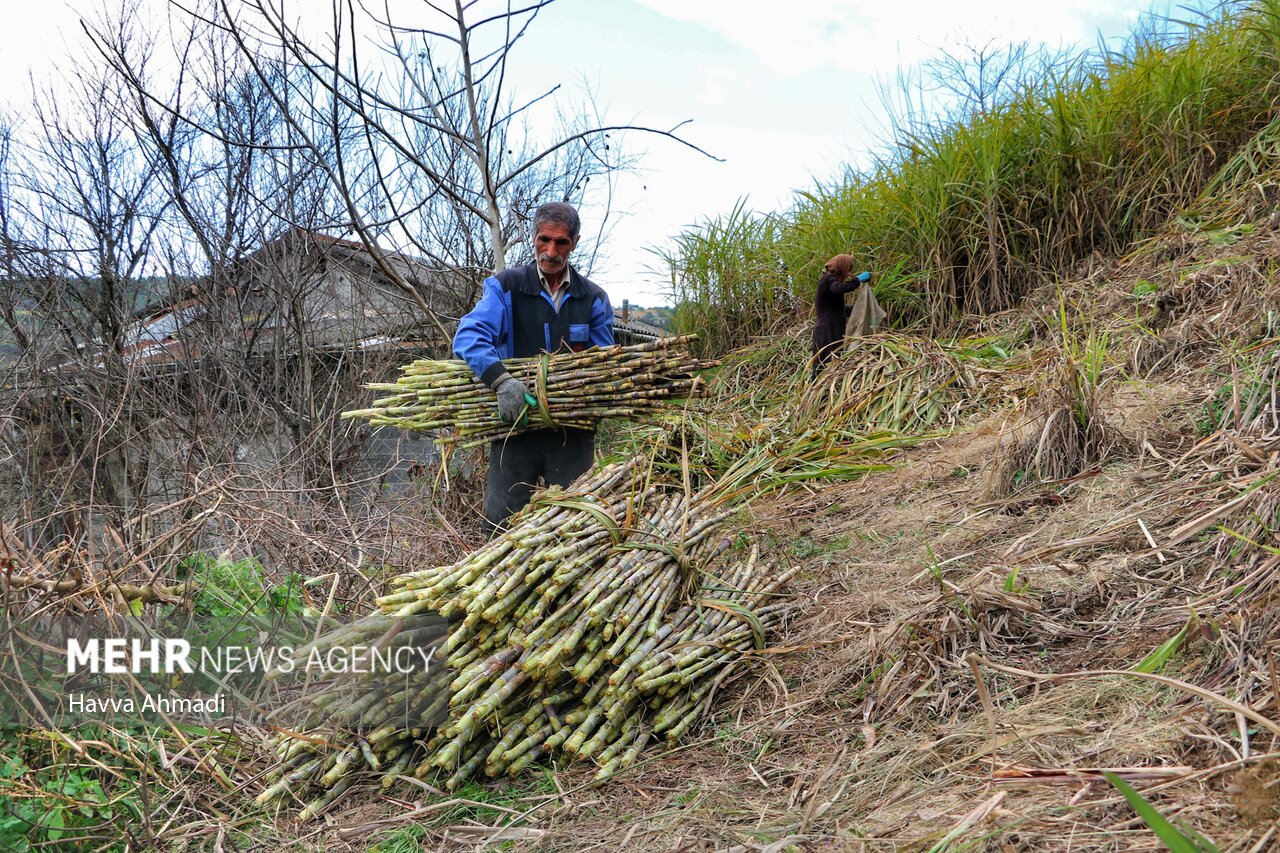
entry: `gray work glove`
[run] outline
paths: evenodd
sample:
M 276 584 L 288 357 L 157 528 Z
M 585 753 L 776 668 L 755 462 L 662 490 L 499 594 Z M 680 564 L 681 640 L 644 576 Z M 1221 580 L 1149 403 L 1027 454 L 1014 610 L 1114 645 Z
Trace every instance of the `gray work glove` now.
M 508 374 L 505 379 L 500 380 L 495 389 L 497 397 L 497 405 L 500 418 L 505 424 L 515 424 L 520 421 L 525 411 L 527 404 L 528 389 L 523 383 Z

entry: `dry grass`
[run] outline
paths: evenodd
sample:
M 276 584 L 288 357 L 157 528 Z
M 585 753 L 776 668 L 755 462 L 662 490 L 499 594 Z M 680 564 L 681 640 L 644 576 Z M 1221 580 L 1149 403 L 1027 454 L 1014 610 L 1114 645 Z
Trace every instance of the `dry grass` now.
M 634 772 L 610 791 L 573 792 L 538 822 L 542 843 L 578 849 L 584 835 L 629 849 L 718 848 L 762 849 L 787 840 L 806 849 L 930 849 L 979 804 L 1004 794 L 979 825 L 959 837 L 973 849 L 1054 850 L 1161 849 L 1121 800 L 1090 768 L 1126 768 L 1162 810 L 1243 851 L 1266 834 L 1238 821 L 1225 787 L 1276 746 L 1256 730 L 1246 755 L 1233 714 L 1221 703 L 1142 677 L 1088 672 L 1131 668 L 1188 620 L 1187 593 L 1215 631 L 1189 640 L 1165 673 L 1263 713 L 1275 705 L 1266 666 L 1231 664 L 1265 649 L 1271 626 L 1240 619 L 1242 599 L 1267 610 L 1269 557 L 1254 555 L 1241 570 L 1249 591 L 1218 607 L 1239 581 L 1212 570 L 1211 555 L 1233 537 L 1188 535 L 1155 554 L 1135 519 L 1162 542 L 1193 519 L 1215 511 L 1229 488 L 1202 468 L 1180 477 L 1152 477 L 1133 464 L 1070 484 L 1061 501 L 1032 504 L 1009 516 L 1008 504 L 968 502 L 979 494 L 964 466 L 986 457 L 993 436 L 979 431 L 923 449 L 901 471 L 817 495 L 798 511 L 791 500 L 756 509 L 757 523 L 772 527 L 779 544 L 809 539 L 832 549 L 814 557 L 800 593 L 815 602 L 774 653 L 687 750 Z M 1261 494 L 1251 509 L 1241 502 L 1231 513 L 1251 517 L 1268 498 Z M 1239 465 L 1235 452 L 1218 447 L 1217 464 Z M 999 666 L 1062 676 L 1042 679 L 999 670 Z M 1257 785 L 1242 777 L 1234 785 L 1257 799 Z M 570 768 L 559 777 L 572 784 L 578 773 Z
M 1025 485 L 1065 481 L 1100 467 L 1123 452 L 1131 441 L 1107 419 L 1099 388 L 1099 377 L 1092 375 L 1071 357 L 1060 357 L 1039 384 L 1037 395 L 1029 404 L 1030 414 L 1024 417 L 1027 422 L 1010 431 L 1011 443 L 1003 452 L 1000 463 L 992 473 L 991 494 L 996 497 L 1012 496 Z

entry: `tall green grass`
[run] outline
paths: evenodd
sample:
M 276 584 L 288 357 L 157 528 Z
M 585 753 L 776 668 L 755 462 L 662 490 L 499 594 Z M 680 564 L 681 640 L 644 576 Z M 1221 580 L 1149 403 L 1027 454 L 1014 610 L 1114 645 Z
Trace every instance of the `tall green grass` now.
M 741 200 L 729 214 L 707 221 L 701 228 L 684 232 L 675 239 L 676 249 L 662 255 L 670 274 L 672 289 L 680 294 L 673 319 L 673 328 L 697 330 L 700 339 L 693 345 L 705 353 L 713 349 L 719 351 L 747 342 L 749 335 L 765 335 L 792 312 L 788 293 L 779 286 L 779 260 L 772 248 L 778 241 L 780 218 L 752 214 Z
M 943 119 L 921 120 L 919 107 L 900 107 L 887 144 L 871 167 L 797 195 L 791 209 L 767 215 L 750 214 L 743 205 L 679 236 L 664 255 L 678 312 L 677 329 L 700 334 L 712 350 L 731 347 L 778 322 L 777 295 L 789 292 L 810 303 L 823 261 L 840 252 L 852 252 L 861 266 L 894 272 L 880 277 L 876 286 L 895 326 L 922 323 L 937 331 L 967 315 L 1008 309 L 1039 284 L 1061 277 L 1094 252 L 1117 253 L 1194 201 L 1224 167 L 1279 115 L 1275 101 L 1280 92 L 1280 0 L 1230 2 L 1191 24 L 1146 18 L 1117 51 L 1046 57 L 1028 65 L 997 101 L 973 92 Z

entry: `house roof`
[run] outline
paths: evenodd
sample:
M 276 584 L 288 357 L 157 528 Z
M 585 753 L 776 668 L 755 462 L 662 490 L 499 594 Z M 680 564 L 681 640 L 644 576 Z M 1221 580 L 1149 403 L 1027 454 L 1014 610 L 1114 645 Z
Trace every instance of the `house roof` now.
M 123 334 L 121 354 L 127 365 L 142 367 L 148 376 L 182 373 L 196 368 L 210 351 L 231 347 L 248 347 L 239 357 L 261 358 L 278 346 L 298 346 L 297 329 L 305 326 L 307 347 L 311 352 L 400 349 L 421 350 L 428 346 L 435 330 L 424 320 L 416 303 L 390 280 L 361 243 L 293 228 L 235 263 L 217 279 L 207 276 L 190 282 L 187 291 L 194 296 L 145 308 Z M 417 259 L 395 252 L 384 252 L 382 258 L 413 287 L 446 291 L 442 272 Z M 70 359 L 52 369 L 57 372 L 72 372 L 85 366 L 82 359 Z M 92 366 L 101 366 L 101 357 Z
M 293 318 L 278 312 L 292 310 L 291 304 L 267 294 L 267 283 L 282 279 L 297 292 L 304 292 L 310 303 L 304 307 L 309 351 L 424 351 L 439 334 L 422 319 L 420 309 L 398 288 L 392 284 L 361 243 L 294 228 L 241 260 L 216 292 L 210 276 L 191 282 L 188 292 L 196 295 L 145 309 L 125 331 L 121 354 L 126 364 L 142 368 L 148 377 L 178 374 L 196 369 L 210 351 L 247 346 L 237 357 L 263 358 L 283 342 L 287 347 L 296 330 Z M 382 258 L 415 287 L 438 287 L 445 297 L 462 295 L 443 272 L 402 253 L 384 252 Z M 666 336 L 666 331 L 615 311 L 614 332 L 620 343 L 646 342 Z M 326 275 L 335 260 L 359 281 L 338 286 Z M 85 366 L 82 359 L 70 359 L 53 368 L 54 372 L 73 372 Z M 374 289 L 361 286 L 372 281 Z
M 621 311 L 615 309 L 614 335 L 625 334 L 639 341 L 646 341 L 655 340 L 671 335 L 668 331 L 659 327 L 637 320 L 630 316 L 625 322 Z

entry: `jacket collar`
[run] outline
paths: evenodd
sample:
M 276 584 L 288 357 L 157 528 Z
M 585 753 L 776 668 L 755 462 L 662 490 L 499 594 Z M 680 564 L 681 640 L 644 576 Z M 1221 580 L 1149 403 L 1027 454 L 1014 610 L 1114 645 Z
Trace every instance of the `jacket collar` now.
M 531 296 L 539 296 L 543 290 L 536 261 L 525 266 L 523 272 L 516 289 L 523 294 Z M 571 264 L 568 268 L 569 279 L 567 293 L 576 298 L 582 298 L 586 296 L 586 284 Z

